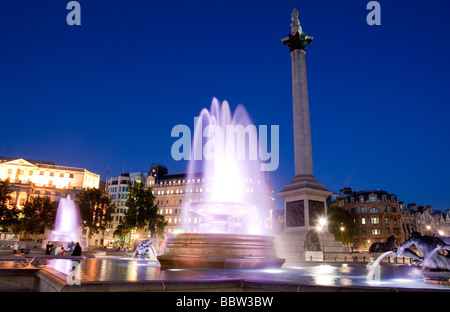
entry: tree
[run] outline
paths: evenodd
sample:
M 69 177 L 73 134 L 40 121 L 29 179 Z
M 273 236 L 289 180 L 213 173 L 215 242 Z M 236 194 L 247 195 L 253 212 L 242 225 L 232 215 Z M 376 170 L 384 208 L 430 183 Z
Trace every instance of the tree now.
M 349 243 L 353 241 L 356 234 L 356 228 L 352 218 L 348 211 L 341 207 L 335 205 L 331 205 L 327 210 L 328 228 L 329 232 L 336 236 L 334 238 L 338 241 L 343 241 L 343 243 Z M 341 231 L 341 227 L 344 227 L 344 232 Z
M 145 189 L 141 181 L 137 181 L 129 187 L 129 195 L 126 202 L 127 210 L 122 220 L 119 224 L 114 232 L 114 235 L 122 237 L 134 229 L 136 229 L 136 234 L 141 233 L 150 232 L 151 236 L 164 234 L 165 227 L 168 223 L 163 216 L 159 212 L 158 206 L 154 202 L 155 197 L 154 196 L 151 188 Z
M 10 185 L 8 180 L 4 181 L 0 180 L 0 227 L 4 229 L 16 225 L 18 221 L 19 211 L 15 206 L 10 206 L 9 203 L 12 198 L 11 196 L 12 190 L 10 189 Z
M 80 209 L 80 213 L 84 226 L 89 229 L 88 234 L 88 243 L 91 236 L 100 232 L 106 230 L 106 224 L 112 220 L 112 213 L 114 213 L 115 205 L 111 201 L 107 195 L 103 193 L 100 189 L 92 188 L 82 192 L 78 195 L 77 205 L 78 205 Z
M 56 216 L 57 208 L 57 202 L 51 201 L 50 197 L 46 196 L 42 197 L 38 196 L 29 199 L 25 204 L 23 208 L 23 217 L 20 225 L 21 229 L 28 233 L 33 234 L 36 242 L 37 234 L 45 233 L 45 228 L 51 228 L 54 224 Z

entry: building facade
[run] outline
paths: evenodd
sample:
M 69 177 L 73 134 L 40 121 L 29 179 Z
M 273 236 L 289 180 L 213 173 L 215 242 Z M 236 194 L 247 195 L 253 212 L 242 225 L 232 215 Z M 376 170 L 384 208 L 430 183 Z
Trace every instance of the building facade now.
M 118 225 L 122 220 L 127 210 L 126 202 L 129 195 L 129 186 L 133 184 L 136 181 L 141 181 L 144 185 L 153 184 L 149 181 L 154 179 L 146 172 L 135 172 L 133 173 L 124 173 L 117 177 L 112 177 L 107 180 L 106 190 L 110 199 L 115 206 L 115 210 L 112 216 L 112 221 L 108 223 L 106 232 L 104 234 L 103 243 L 102 245 L 108 246 L 114 242 L 114 237 L 113 233 Z M 133 231 L 127 239 L 127 242 L 134 240 L 135 236 Z
M 353 218 L 357 233 L 356 240 L 353 245 L 359 250 L 368 250 L 371 244 L 377 242 L 386 242 L 388 237 L 394 235 L 400 242 L 404 241 L 404 235 L 402 227 L 400 205 L 396 195 L 381 190 L 359 191 L 354 191 L 350 188 L 344 188 L 335 198 L 333 204 L 343 208 L 350 213 Z
M 202 173 L 197 173 L 189 176 L 185 173 L 173 174 L 169 174 L 167 167 L 159 164 L 153 164 L 148 172 L 126 173 L 118 177 L 108 178 L 107 187 L 110 199 L 116 204 L 116 212 L 113 216 L 113 221 L 108 226 L 108 230 L 105 234 L 105 241 L 107 244 L 115 242 L 113 233 L 127 211 L 126 202 L 128 194 L 128 184 L 132 184 L 136 180 L 144 181 L 147 188 L 152 188 L 153 195 L 155 196 L 155 204 L 158 205 L 159 213 L 164 216 L 167 222 L 166 233 L 175 233 L 186 232 L 195 233 L 200 231 L 200 225 L 203 218 L 199 215 L 191 213 L 189 209 L 189 204 L 202 201 L 205 193 L 209 192 L 207 177 L 204 177 Z M 269 185 L 262 185 L 256 181 L 247 178 L 247 191 L 260 199 L 271 204 L 273 202 L 272 191 Z M 278 222 L 279 216 L 270 209 L 264 213 L 263 221 L 264 227 L 270 230 L 276 227 Z M 133 232 L 126 239 L 125 243 L 129 243 L 135 238 Z
M 27 160 L 19 158 L 14 158 L 0 157 L 0 180 L 5 180 L 9 181 L 12 192 L 12 199 L 10 204 L 21 209 L 30 197 L 35 196 L 49 196 L 52 201 L 58 202 L 63 197 L 71 195 L 72 199 L 76 199 L 78 193 L 89 188 L 98 188 L 100 183 L 100 175 L 92 173 L 85 169 L 65 166 L 56 165 L 52 162 L 46 161 Z
M 414 230 L 424 235 L 433 235 L 450 236 L 450 209 L 444 212 L 440 211 L 433 211 L 433 208 L 429 205 L 425 206 L 418 206 L 414 203 L 409 203 L 406 207 L 405 211 L 414 218 Z M 406 220 L 402 221 L 406 223 Z
M 79 193 L 89 188 L 99 188 L 100 182 L 100 175 L 91 172 L 83 168 L 79 168 L 57 165 L 53 162 L 45 161 L 29 160 L 18 158 L 0 157 L 0 180 L 8 181 L 10 183 L 11 197 L 9 204 L 10 207 L 15 207 L 21 210 L 30 198 L 38 196 L 48 196 L 52 201 L 59 202 L 61 198 L 66 198 L 68 194 L 73 200 L 77 199 Z M 2 233 L 0 239 L 19 239 L 18 233 Z M 45 233 L 37 238 L 42 239 L 48 236 L 50 228 Z

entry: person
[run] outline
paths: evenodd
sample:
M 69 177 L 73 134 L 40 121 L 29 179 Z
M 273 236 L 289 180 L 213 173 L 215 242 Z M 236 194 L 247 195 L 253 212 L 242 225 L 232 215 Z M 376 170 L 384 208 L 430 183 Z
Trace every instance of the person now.
M 55 255 L 60 255 L 61 250 L 61 246 L 63 245 L 60 245 L 56 247 L 55 250 Z
M 81 256 L 82 250 L 81 246 L 80 245 L 78 241 L 75 246 L 73 251 L 72 256 Z
M 65 255 L 65 250 L 63 246 L 61 246 L 60 255 L 63 255 L 61 256 Z
M 52 241 L 48 241 L 47 245 L 46 246 L 46 255 L 50 255 L 51 253 L 51 249 L 52 251 L 53 246 L 51 242 Z
M 354 245 L 353 247 L 353 242 L 351 242 L 350 245 L 351 249 L 351 253 L 353 253 L 353 251 Z

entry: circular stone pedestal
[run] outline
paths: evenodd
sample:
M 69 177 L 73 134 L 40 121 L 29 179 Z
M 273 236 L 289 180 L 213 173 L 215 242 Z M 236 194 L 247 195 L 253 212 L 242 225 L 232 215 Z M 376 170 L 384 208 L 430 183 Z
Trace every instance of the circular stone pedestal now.
M 196 268 L 219 269 L 250 269 L 273 268 L 279 268 L 286 260 L 277 258 L 274 243 L 274 237 L 270 236 L 239 234 L 187 233 L 182 233 L 178 234 L 167 234 L 165 241 L 165 252 L 158 259 L 162 268 Z

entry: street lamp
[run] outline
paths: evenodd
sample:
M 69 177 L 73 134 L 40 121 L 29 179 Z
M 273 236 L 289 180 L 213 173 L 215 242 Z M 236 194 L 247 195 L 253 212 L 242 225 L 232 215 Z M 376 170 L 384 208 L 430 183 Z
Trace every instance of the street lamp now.
M 344 243 L 344 231 L 345 229 L 342 222 L 341 225 L 340 229 L 341 233 L 342 243 Z

